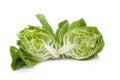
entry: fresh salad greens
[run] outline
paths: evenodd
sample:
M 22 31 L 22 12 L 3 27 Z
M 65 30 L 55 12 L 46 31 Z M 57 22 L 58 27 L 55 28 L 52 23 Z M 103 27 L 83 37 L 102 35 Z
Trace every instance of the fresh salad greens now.
M 74 22 L 71 24 L 66 20 L 63 21 L 58 24 L 58 28 L 55 35 L 51 27 L 48 23 L 44 15 L 42 14 L 37 14 L 36 17 L 38 18 L 42 25 L 42 27 L 36 26 L 32 26 L 30 25 L 26 28 L 22 30 L 17 34 L 19 39 L 18 41 L 17 39 L 17 45 L 20 47 L 16 48 L 15 46 L 10 46 L 10 51 L 12 59 L 11 68 L 14 70 L 21 68 L 21 67 L 26 65 L 30 67 L 35 65 L 42 61 L 59 58 L 70 58 L 82 60 L 83 59 L 89 59 L 92 57 L 97 55 L 102 50 L 104 46 L 104 42 L 102 34 L 99 31 L 96 26 L 87 26 L 83 18 L 79 20 Z

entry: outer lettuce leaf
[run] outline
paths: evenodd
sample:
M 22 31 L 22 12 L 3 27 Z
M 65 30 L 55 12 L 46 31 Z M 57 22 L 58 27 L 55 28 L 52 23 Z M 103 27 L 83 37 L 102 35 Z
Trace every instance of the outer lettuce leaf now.
M 48 23 L 45 16 L 42 14 L 37 14 L 36 17 L 38 18 L 42 25 L 42 28 L 47 31 L 53 34 L 54 37 L 55 35 L 51 27 Z
M 20 49 L 18 49 L 13 46 L 11 46 L 10 49 L 12 58 L 12 62 L 11 66 L 13 70 L 15 70 L 21 68 L 21 67 L 26 65 L 30 67 L 35 65 L 36 64 L 40 62 L 36 60 L 38 60 L 37 57 L 34 57 L 29 55 L 25 53 Z
M 86 23 L 82 17 L 81 19 L 80 19 L 77 21 L 72 22 L 72 23 L 68 29 L 69 30 L 79 27 L 86 27 L 87 26 Z
M 68 31 L 69 24 L 67 20 L 65 20 L 63 21 L 58 24 L 58 28 L 56 32 L 57 40 L 57 44 L 55 45 L 59 46 L 56 48 L 60 48 L 63 44 L 63 38 L 64 34 Z
M 11 58 L 12 56 L 12 61 L 11 66 L 13 70 L 19 69 L 21 67 L 25 65 L 25 64 L 21 58 L 20 57 L 17 51 L 18 51 L 16 47 L 12 46 L 10 48 Z

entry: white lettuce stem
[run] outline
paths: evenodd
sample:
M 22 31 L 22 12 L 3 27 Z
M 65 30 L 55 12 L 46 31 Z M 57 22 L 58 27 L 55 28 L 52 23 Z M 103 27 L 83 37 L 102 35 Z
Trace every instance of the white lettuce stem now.
M 59 58 L 60 56 L 60 55 L 56 49 L 48 45 L 45 45 L 46 49 L 52 54 L 54 58 Z
M 69 44 L 71 45 L 66 45 L 60 48 L 58 51 L 59 54 L 63 54 L 67 52 L 76 46 L 74 45 L 76 44 Z
M 73 48 L 74 48 L 75 44 L 70 44 L 72 45 L 66 45 L 60 48 L 61 49 L 56 49 L 48 45 L 45 45 L 46 49 L 52 54 L 54 58 L 59 58 L 61 54 L 63 54 L 67 52 Z

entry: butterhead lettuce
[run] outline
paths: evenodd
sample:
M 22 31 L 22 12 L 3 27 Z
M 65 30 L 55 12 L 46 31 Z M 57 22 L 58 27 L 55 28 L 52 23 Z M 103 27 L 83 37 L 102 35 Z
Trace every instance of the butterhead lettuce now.
M 11 45 L 10 50 L 12 58 L 12 62 L 11 67 L 15 70 L 25 65 L 30 66 L 32 66 L 44 60 L 50 59 L 50 58 L 59 56 L 59 55 L 51 53 L 50 54 L 50 49 L 54 49 L 51 51 L 56 51 L 54 50 L 56 38 L 54 33 L 53 32 L 52 28 L 50 27 L 45 18 L 44 15 L 40 14 L 36 15 L 38 19 L 39 19 L 42 24 L 42 27 L 37 26 L 33 26 L 29 25 L 28 28 L 26 28 L 19 32 L 18 35 L 19 40 L 17 41 L 17 45 L 19 46 L 18 50 L 16 47 L 12 46 Z
M 57 37 L 61 40 L 62 44 L 61 47 L 59 51 L 59 53 L 64 55 L 64 56 L 68 58 L 81 59 L 87 59 L 91 58 L 96 55 L 102 50 L 104 46 L 104 42 L 102 34 L 101 34 L 97 28 L 98 27 L 92 26 L 87 26 L 83 18 L 79 20 L 74 22 L 70 25 L 69 26 L 61 26 L 62 28 L 60 29 L 64 32 L 65 30 L 64 36 L 61 36 L 57 35 L 60 37 Z M 64 27 L 68 28 L 67 29 L 67 30 L 62 29 L 64 30 L 61 29 Z M 63 33 L 57 32 L 58 33 L 62 34 Z M 64 23 L 64 25 L 67 23 L 68 22 Z M 62 39 L 59 38 L 62 37 Z M 59 44 L 61 44 L 60 42 Z
M 42 27 L 37 26 L 33 26 L 29 25 L 28 27 L 22 30 L 17 34 L 19 39 L 17 41 L 18 48 L 14 47 L 16 46 L 11 46 L 10 49 L 12 60 L 11 66 L 13 70 L 15 70 L 21 67 L 26 65 L 31 67 L 37 64 L 42 61 L 51 59 L 60 58 L 69 58 L 81 60 L 85 59 L 89 59 L 97 55 L 102 50 L 104 46 L 104 42 L 102 34 L 100 32 L 97 27 L 93 26 L 87 26 L 83 18 L 70 24 L 69 24 L 68 20 L 65 20 L 61 22 L 58 24 L 58 28 L 55 35 L 51 27 L 48 23 L 44 15 L 43 14 L 39 14 L 35 16 L 38 18 L 42 25 Z
M 63 40 L 63 46 L 67 46 L 65 45 L 69 46 L 67 48 L 68 50 L 67 51 L 63 53 L 62 51 L 62 55 L 63 54 L 67 57 L 69 57 L 77 59 L 86 59 L 90 58 L 90 57 L 95 55 L 99 53 L 103 48 L 104 44 L 104 42 L 102 38 L 103 38 L 101 34 L 96 27 L 78 27 L 80 28 L 75 28 L 69 31 L 64 35 Z M 70 46 L 70 50 L 68 49 Z M 61 50 L 63 51 L 67 50 L 65 49 L 66 50 Z

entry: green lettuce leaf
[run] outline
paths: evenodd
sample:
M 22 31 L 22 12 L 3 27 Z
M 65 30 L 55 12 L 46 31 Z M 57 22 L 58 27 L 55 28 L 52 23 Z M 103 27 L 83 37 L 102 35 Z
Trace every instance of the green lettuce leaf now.
M 86 27 L 87 26 L 85 20 L 82 18 L 77 21 L 72 22 L 72 23 L 68 29 L 69 30 L 79 27 Z
M 64 34 L 68 31 L 69 23 L 67 20 L 65 20 L 63 21 L 58 24 L 58 28 L 56 32 L 57 40 L 58 44 L 57 45 L 59 49 L 63 44 L 63 38 Z
M 42 24 L 42 28 L 47 31 L 51 33 L 55 36 L 55 35 L 51 27 L 48 23 L 45 16 L 42 14 L 37 14 L 36 16 L 41 23 Z

